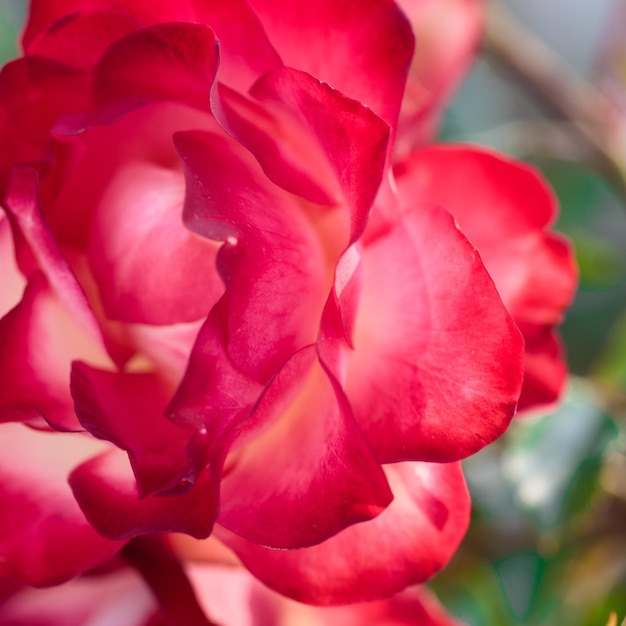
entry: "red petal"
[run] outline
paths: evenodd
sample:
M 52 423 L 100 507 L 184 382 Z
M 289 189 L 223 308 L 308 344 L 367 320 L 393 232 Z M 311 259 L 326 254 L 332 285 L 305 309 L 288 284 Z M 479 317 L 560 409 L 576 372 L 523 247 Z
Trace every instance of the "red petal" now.
M 24 48 L 28 51 L 32 40 L 37 34 L 43 31 L 51 24 L 57 20 L 72 13 L 79 12 L 116 9 L 121 12 L 126 12 L 131 14 L 145 26 L 158 22 L 179 21 L 193 21 L 194 14 L 187 0 L 180 0 L 173 4 L 170 0 L 116 0 L 112 2 L 108 0 L 32 0 L 30 4 L 30 10 L 26 27 L 23 38 Z
M 135 480 L 127 460 L 121 451 L 114 450 L 82 464 L 73 471 L 69 479 L 75 498 L 92 526 L 103 536 L 112 539 L 127 539 L 148 533 L 183 532 L 198 538 L 207 537 L 211 532 L 216 513 L 215 487 L 207 470 L 190 490 L 178 495 L 158 496 L 149 496 L 139 499 Z
M 491 280 L 474 249 L 455 226 L 452 217 L 442 209 L 423 207 L 408 213 L 387 235 L 378 239 L 363 250 L 363 284 L 354 334 L 354 351 L 349 353 L 345 389 L 358 421 L 382 461 L 413 460 L 448 461 L 464 458 L 498 437 L 507 427 L 515 409 L 521 386 L 523 344 L 518 331 L 502 304 Z
M 52 24 L 35 38 L 29 46 L 27 52 L 31 56 L 43 56 L 77 69 L 89 70 L 95 65 L 107 47 L 116 40 L 138 29 L 140 25 L 138 21 L 130 15 L 124 13 L 109 11 L 100 11 L 68 15 Z
M 50 155 L 45 153 L 50 140 L 50 129 L 63 115 L 83 110 L 89 101 L 89 93 L 87 77 L 84 73 L 44 58 L 33 57 L 14 61 L 6 65 L 0 72 L 0 146 L 0 199 L 4 195 L 11 168 L 14 164 L 40 162 Z
M 393 1 L 345 0 L 339 3 L 333 0 L 319 0 L 313 3 L 302 0 L 286 3 L 275 0 L 254 0 L 250 3 L 257 12 L 270 39 L 286 65 L 306 72 L 370 108 L 395 129 L 398 113 L 414 43 L 409 23 Z
M 140 497 L 173 488 L 192 471 L 186 452 L 186 447 L 193 434 L 174 425 L 162 415 L 171 394 L 155 374 L 114 373 L 95 369 L 76 361 L 72 368 L 71 388 L 77 415 L 82 425 L 96 437 L 110 441 L 128 452 L 140 492 Z
M 0 551 L 4 557 L 0 560 L 0 578 L 19 584 L 42 586 L 60 583 L 104 562 L 118 550 L 120 545 L 101 538 L 89 525 L 75 502 L 66 480 L 71 468 L 102 449 L 102 444 L 81 435 L 36 432 L 20 424 L 2 424 L 0 428 L 0 511 Z
M 252 573 L 272 589 L 302 602 L 324 605 L 341 604 L 385 598 L 409 585 L 426 580 L 447 563 L 463 537 L 469 521 L 470 501 L 459 464 L 435 464 L 405 463 L 388 466 L 386 470 L 394 495 L 394 501 L 383 513 L 373 520 L 352 526 L 317 546 L 296 550 L 271 550 L 251 543 L 219 526 L 215 529 L 216 536 L 233 549 Z
M 314 202 L 329 204 L 337 203 L 344 197 L 352 212 L 352 231 L 354 239 L 361 233 L 382 178 L 390 130 L 388 126 L 367 108 L 307 74 L 290 68 L 284 68 L 262 77 L 250 90 L 261 106 L 225 89 L 213 93 L 212 109 L 217 119 L 224 129 L 254 153 L 267 176 L 277 184 Z
M 577 274 L 574 256 L 568 243 L 562 237 L 545 231 L 556 219 L 557 207 L 553 193 L 533 168 L 481 150 L 459 147 L 422 149 L 396 168 L 400 195 L 407 205 L 417 199 L 442 205 L 453 213 L 461 228 L 478 249 L 487 269 L 492 276 L 505 305 L 528 338 L 544 331 L 544 327 L 560 322 L 565 309 L 573 298 Z M 537 394 L 536 384 L 532 402 L 527 396 L 519 402 L 526 407 L 536 401 L 542 403 L 555 401 L 562 369 L 560 351 L 555 349 L 554 342 L 542 349 L 543 359 L 553 358 L 552 370 L 557 378 L 543 384 L 546 394 Z M 540 371 L 532 371 L 534 359 L 527 359 L 527 378 L 538 380 L 541 375 Z
M 342 391 L 321 367 L 317 359 L 315 348 L 311 346 L 294 355 L 271 382 L 251 415 L 233 434 L 237 447 L 228 459 L 221 494 L 221 511 L 217 522 L 253 542 L 279 548 L 294 548 L 318 543 L 348 526 L 376 516 L 391 502 L 391 495 L 382 471 L 358 429 Z
M 245 94 L 258 77 L 269 71 L 282 67 L 282 62 L 267 37 L 256 15 L 246 0 L 230 0 L 226 3 L 218 0 L 192 0 L 196 13 L 196 21 L 206 24 L 214 30 L 219 41 L 222 54 L 219 73 L 219 81 Z
M 187 194 L 184 212 L 185 223 L 193 230 L 209 238 L 227 240 L 218 257 L 218 268 L 226 285 L 224 326 L 219 329 L 226 342 L 229 356 L 238 368 L 259 382 L 266 383 L 277 369 L 297 350 L 314 341 L 318 322 L 328 288 L 324 253 L 317 234 L 297 201 L 267 180 L 250 154 L 235 142 L 202 131 L 176 134 L 176 145 L 184 165 L 187 182 Z
M 219 63 L 218 44 L 213 31 L 205 25 L 195 24 L 171 23 L 152 26 L 133 33 L 117 41 L 110 46 L 94 69 L 94 90 L 96 102 L 101 105 L 111 103 L 113 117 L 132 108 L 156 100 L 171 99 L 191 103 L 203 108 L 208 105 L 209 91 L 215 77 Z

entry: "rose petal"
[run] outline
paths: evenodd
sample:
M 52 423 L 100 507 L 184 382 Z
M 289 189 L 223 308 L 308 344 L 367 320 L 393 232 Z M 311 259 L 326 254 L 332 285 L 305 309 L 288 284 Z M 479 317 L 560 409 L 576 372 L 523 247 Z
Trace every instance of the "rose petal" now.
M 23 39 L 24 49 L 28 51 L 34 37 L 58 19 L 73 13 L 100 10 L 111 10 L 111 0 L 32 0 Z M 120 12 L 131 13 L 138 21 L 147 26 L 158 22 L 193 21 L 194 13 L 187 0 L 183 0 L 173 3 L 168 0 L 115 0 L 114 7 Z
M 357 419 L 382 462 L 404 460 L 453 461 L 472 454 L 503 433 L 513 415 L 521 387 L 523 344 L 519 332 L 501 302 L 491 280 L 474 249 L 456 227 L 451 216 L 441 209 L 425 206 L 407 213 L 394 229 L 365 248 L 362 253 L 363 284 L 353 338 L 354 350 L 348 353 L 346 391 Z
M 16 263 L 14 245 L 9 220 L 0 212 L 0 267 L 2 267 L 2 288 L 0 291 L 0 318 L 10 311 L 21 299 L 26 283 L 26 281 L 20 271 Z
M 415 50 L 403 99 L 394 151 L 402 156 L 419 146 L 432 141 L 435 134 L 445 107 L 459 83 L 466 73 L 480 42 L 485 11 L 485 0 L 398 0 L 398 4 L 409 18 L 415 38 Z
M 411 584 L 424 581 L 446 564 L 456 549 L 466 530 L 469 520 L 470 501 L 459 464 L 438 464 L 404 463 L 385 467 L 394 495 L 394 502 L 374 520 L 352 526 L 319 545 L 298 550 L 271 550 L 251 543 L 217 525 L 215 535 L 234 550 L 249 570 L 267 586 L 298 601 L 322 605 L 344 604 L 385 598 Z
M 75 502 L 66 480 L 72 467 L 102 450 L 103 444 L 78 434 L 40 433 L 20 424 L 1 424 L 0 429 L 0 525 L 0 578 L 19 584 L 42 586 L 61 583 L 107 560 L 119 549 L 120 545 L 101 538 L 90 526 Z
M 129 569 L 115 571 L 106 575 L 86 576 L 49 589 L 22 589 L 9 600 L 0 606 L 0 623 L 17 626 L 81 626 L 101 624 L 124 624 L 124 626 L 156 626 L 156 623 L 148 622 L 148 617 L 155 612 L 156 602 L 139 577 Z
M 0 321 L 0 377 L 4 383 L 0 386 L 0 421 L 19 419 L 32 420 L 35 415 L 41 415 L 58 430 L 82 430 L 73 411 L 73 405 L 69 390 L 69 382 L 71 363 L 75 358 L 83 358 L 95 364 L 107 362 L 100 348 L 76 323 L 66 308 L 49 288 L 41 275 L 35 275 L 28 284 L 22 301 Z M 25 409 L 30 406 L 30 412 L 15 412 L 16 408 L 21 406 Z
M 218 256 L 218 268 L 226 285 L 224 325 L 220 330 L 230 358 L 240 370 L 264 385 L 286 359 L 303 346 L 313 343 L 329 280 L 324 253 L 316 232 L 296 200 L 268 181 L 250 154 L 235 142 L 204 132 L 177 133 L 175 141 L 185 169 L 187 184 L 184 219 L 190 229 L 209 238 L 226 241 Z
M 279 548 L 301 547 L 318 543 L 349 525 L 375 517 L 391 502 L 391 495 L 382 471 L 357 427 L 342 391 L 318 363 L 315 347 L 311 346 L 294 355 L 273 379 L 250 416 L 232 433 L 237 446 L 227 462 L 226 473 L 222 481 L 221 510 L 217 522 L 253 542 Z
M 406 205 L 419 199 L 440 204 L 452 212 L 462 229 L 476 246 L 506 306 L 519 326 L 524 329 L 524 337 L 545 333 L 544 327 L 559 323 L 574 294 L 577 273 L 574 256 L 568 242 L 561 236 L 546 231 L 556 218 L 557 208 L 553 193 L 533 168 L 479 149 L 461 147 L 428 148 L 418 152 L 396 167 L 399 193 Z M 532 392 L 525 386 L 520 404 L 527 407 L 535 402 L 542 404 L 553 402 L 559 394 L 563 368 L 561 352 L 551 338 L 546 342 L 532 342 L 535 355 L 541 345 L 542 362 L 553 361 L 550 369 L 556 378 L 542 385 L 545 393 L 540 393 L 535 381 Z M 526 379 L 536 381 L 549 370 L 533 371 L 534 359 L 528 357 Z
M 182 173 L 147 163 L 135 162 L 126 165 L 113 175 L 101 196 L 91 227 L 89 260 L 99 287 L 105 311 L 109 318 L 129 322 L 161 325 L 194 321 L 206 316 L 223 292 L 223 286 L 215 271 L 217 246 L 185 228 L 182 221 L 182 210 L 184 194 L 184 181 Z
M 48 28 L 37 35 L 28 47 L 27 54 L 31 56 L 43 56 L 77 69 L 88 70 L 92 68 L 109 45 L 118 39 L 138 29 L 141 25 L 133 16 L 115 11 L 96 11 L 92 12 L 70 14 L 51 24 Z
M 407 73 L 413 51 L 414 42 L 409 23 L 393 1 L 349 0 L 339 3 L 332 0 L 320 0 L 316 2 L 297 1 L 286 3 L 275 0 L 252 0 L 251 4 L 257 13 L 270 39 L 286 65 L 306 72 L 370 108 L 393 128 L 395 127 Z
M 191 489 L 181 494 L 164 496 L 149 496 L 139 499 L 135 480 L 127 459 L 121 451 L 113 450 L 88 461 L 76 468 L 69 477 L 69 482 L 77 501 L 89 522 L 101 536 L 111 539 L 127 539 L 148 533 L 183 532 L 198 538 L 207 537 L 211 532 L 216 513 L 216 489 L 209 471 L 204 472 Z
M 39 162 L 45 160 L 49 156 L 46 151 L 50 141 L 50 129 L 63 115 L 83 110 L 89 101 L 89 94 L 87 77 L 84 73 L 45 58 L 34 57 L 16 60 L 4 66 L 0 72 L 0 146 L 0 199 L 4 196 L 11 169 L 14 164 Z
M 164 417 L 163 412 L 170 398 L 168 390 L 156 375 L 148 373 L 117 373 L 98 370 L 79 362 L 73 362 L 71 388 L 77 415 L 82 425 L 96 437 L 110 441 L 128 452 L 141 497 L 174 488 L 192 471 L 186 452 L 186 447 L 193 434 L 178 427 Z
M 386 599 L 372 602 L 354 604 L 342 607 L 314 607 L 295 602 L 271 591 L 252 578 L 245 569 L 211 565 L 192 565 L 188 570 L 191 581 L 205 610 L 220 624 L 235 624 L 239 626 L 260 626 L 270 624 L 297 624 L 303 626 L 419 626 L 463 626 L 460 622 L 445 612 L 433 594 L 425 588 L 412 588 Z
M 156 25 L 131 33 L 111 45 L 94 68 L 93 75 L 93 90 L 96 103 L 101 109 L 94 119 L 98 122 L 109 121 L 130 110 L 154 101 L 172 99 L 204 108 L 208 105 L 209 93 L 219 65 L 219 48 L 214 32 L 207 26 L 200 24 L 169 23 Z
M 212 109 L 218 121 L 224 129 L 254 153 L 267 176 L 278 185 L 311 201 L 328 204 L 336 203 L 344 197 L 352 212 L 352 235 L 355 239 L 363 230 L 368 213 L 382 179 L 390 131 L 389 127 L 366 107 L 307 74 L 290 68 L 284 68 L 267 74 L 253 85 L 251 93 L 262 107 L 227 90 L 214 91 L 212 97 Z

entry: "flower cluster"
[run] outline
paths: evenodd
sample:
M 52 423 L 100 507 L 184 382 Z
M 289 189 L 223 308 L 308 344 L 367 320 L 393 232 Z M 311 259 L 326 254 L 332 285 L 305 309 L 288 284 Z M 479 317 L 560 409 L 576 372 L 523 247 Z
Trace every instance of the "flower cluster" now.
M 469 61 L 480 31 L 481 2 L 462 0 L 328 0 L 285 2 L 274 0 L 32 0 L 23 40 L 24 54 L 0 72 L 0 252 L 3 282 L 0 297 L 0 508 L 0 575 L 11 595 L 22 585 L 47 586 L 62 583 L 104 564 L 153 534 L 167 534 L 174 552 L 198 560 L 217 539 L 258 579 L 279 593 L 310 604 L 331 605 L 382 599 L 435 574 L 454 553 L 468 525 L 470 503 L 459 462 L 502 435 L 515 412 L 556 401 L 566 375 L 554 329 L 572 296 L 576 270 L 565 240 L 548 231 L 557 211 L 552 193 L 533 169 L 481 149 L 430 144 L 445 102 Z

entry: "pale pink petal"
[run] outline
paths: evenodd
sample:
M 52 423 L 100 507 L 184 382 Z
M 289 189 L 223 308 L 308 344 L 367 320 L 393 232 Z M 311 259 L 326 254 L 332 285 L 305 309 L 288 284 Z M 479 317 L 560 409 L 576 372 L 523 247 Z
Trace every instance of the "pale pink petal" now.
M 322 605 L 344 604 L 385 598 L 409 585 L 424 581 L 446 564 L 456 549 L 466 530 L 469 521 L 470 501 L 459 464 L 402 463 L 385 467 L 394 495 L 394 501 L 383 513 L 373 520 L 352 526 L 317 546 L 295 550 L 271 550 L 249 542 L 219 526 L 215 528 L 215 535 L 233 549 L 250 571 L 266 585 L 282 594 L 303 602 Z
M 215 271 L 217 245 L 191 232 L 184 227 L 182 219 L 184 192 L 184 179 L 181 172 L 143 162 L 132 162 L 120 168 L 112 177 L 100 198 L 91 227 L 89 258 L 107 317 L 121 321 L 162 325 L 193 321 L 205 317 L 223 292 L 223 286 Z

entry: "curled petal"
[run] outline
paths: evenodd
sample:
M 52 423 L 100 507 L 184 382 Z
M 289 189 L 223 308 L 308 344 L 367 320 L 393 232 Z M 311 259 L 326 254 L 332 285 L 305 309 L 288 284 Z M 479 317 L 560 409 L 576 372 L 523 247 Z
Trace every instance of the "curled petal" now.
M 174 488 L 190 473 L 190 464 L 186 452 L 186 446 L 194 433 L 176 426 L 162 415 L 169 399 L 167 389 L 155 374 L 147 373 L 117 373 L 98 370 L 79 362 L 73 362 L 71 387 L 77 415 L 82 425 L 96 437 L 110 441 L 128 452 L 141 496 Z
M 453 218 L 441 208 L 424 206 L 405 214 L 392 230 L 362 250 L 363 284 L 354 332 L 354 350 L 349 352 L 345 388 L 356 418 L 382 461 L 412 460 L 449 461 L 461 459 L 475 452 L 502 434 L 513 416 L 521 387 L 523 346 L 520 334 L 503 305 L 476 251 L 454 224 Z
M 111 450 L 80 465 L 70 475 L 69 482 L 77 501 L 89 522 L 103 537 L 116 540 L 127 539 L 148 533 L 182 532 L 197 538 L 207 537 L 211 532 L 216 514 L 216 489 L 209 471 L 204 472 L 191 489 L 181 494 L 139 497 L 135 479 L 125 456 L 121 451 Z
M 43 586 L 61 583 L 108 560 L 120 547 L 119 543 L 109 541 L 99 536 L 87 522 L 75 501 L 66 481 L 71 468 L 103 449 L 103 444 L 79 434 L 44 433 L 35 431 L 21 424 L 1 424 L 0 429 L 0 539 L 0 578 L 18 584 Z
M 284 595 L 309 604 L 332 605 L 374 600 L 386 597 L 412 584 L 424 581 L 446 564 L 456 549 L 466 530 L 469 520 L 470 501 L 459 464 L 438 464 L 404 463 L 385 467 L 394 495 L 394 501 L 383 513 L 373 520 L 352 526 L 322 543 L 313 547 L 286 551 L 268 549 L 251 543 L 219 526 L 215 530 L 216 535 L 238 555 L 249 570 L 266 585 Z
M 269 182 L 250 154 L 235 142 L 203 131 L 176 134 L 176 145 L 184 165 L 187 184 L 184 219 L 190 229 L 209 238 L 226 241 L 219 254 L 218 269 L 226 285 L 224 325 L 221 329 L 231 360 L 240 370 L 265 385 L 274 372 L 298 349 L 313 342 L 327 287 L 326 260 L 316 232 L 295 198 Z
M 344 198 L 351 210 L 352 238 L 358 237 L 364 228 L 368 213 L 382 179 L 390 131 L 390 127 L 361 103 L 345 96 L 335 89 L 306 73 L 289 68 L 283 68 L 265 75 L 251 87 L 251 93 L 262 106 L 224 89 L 212 92 L 212 109 L 217 119 L 225 130 L 253 152 L 269 178 L 277 184 L 314 202 L 333 204 Z
M 218 522 L 252 542 L 279 548 L 295 548 L 318 543 L 347 526 L 376 516 L 390 503 L 391 495 L 382 471 L 355 423 L 341 389 L 319 364 L 314 345 L 295 354 L 273 379 L 252 413 L 233 435 L 237 440 L 236 447 L 227 462 L 221 495 L 222 506 Z

